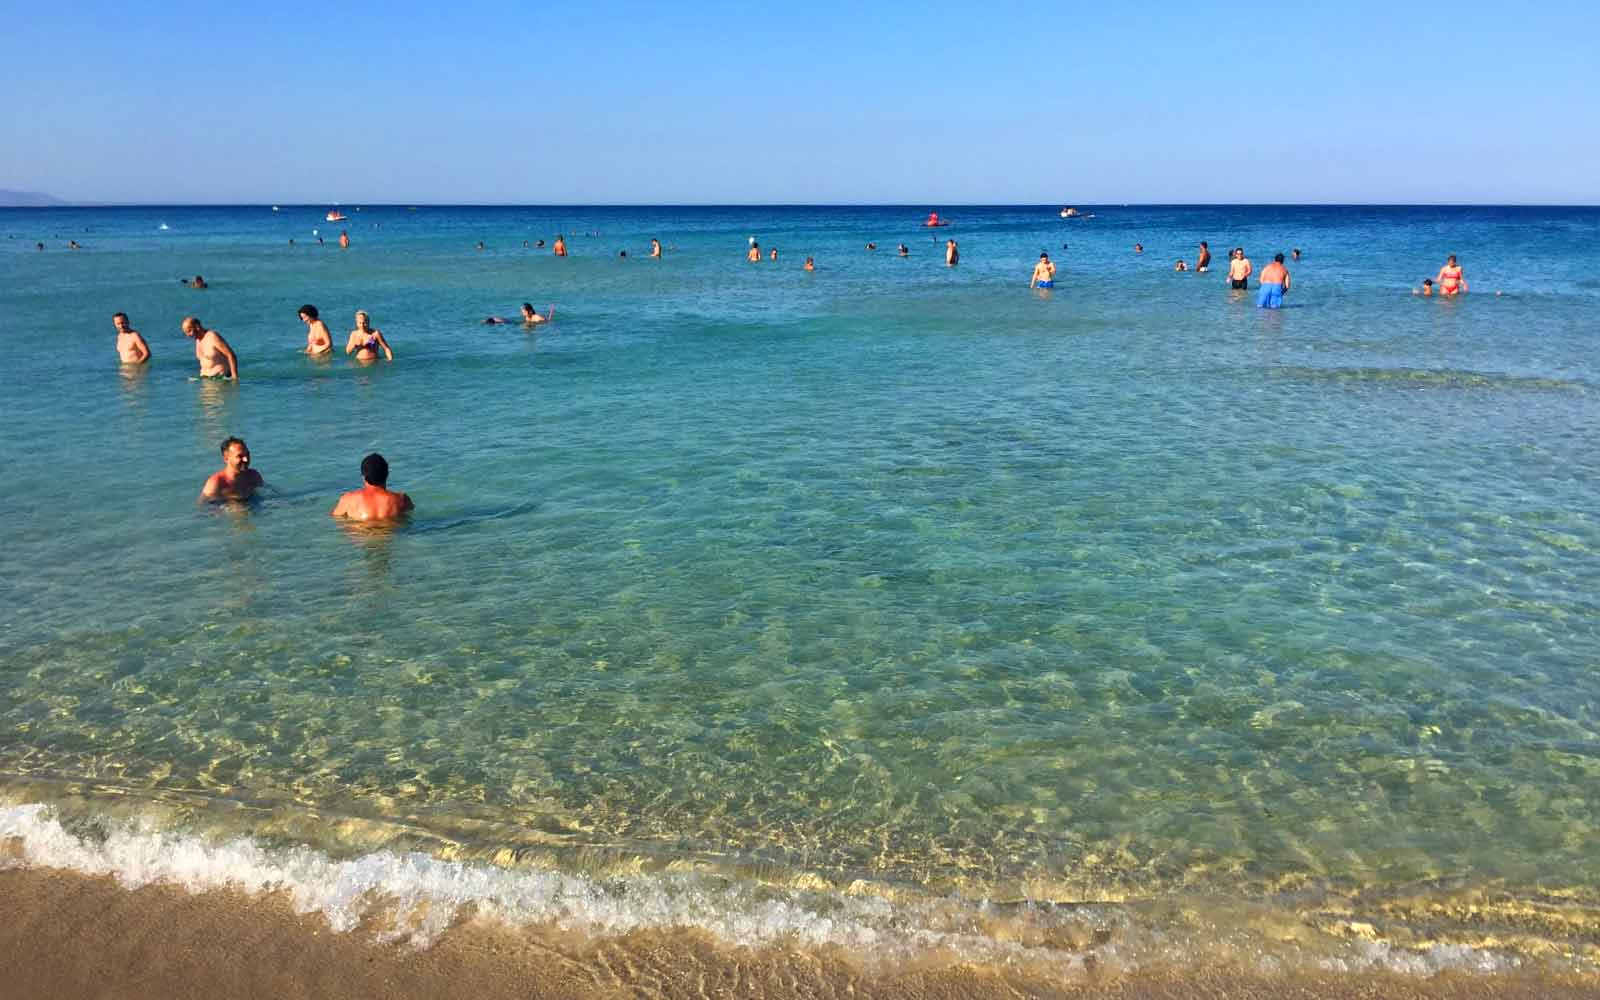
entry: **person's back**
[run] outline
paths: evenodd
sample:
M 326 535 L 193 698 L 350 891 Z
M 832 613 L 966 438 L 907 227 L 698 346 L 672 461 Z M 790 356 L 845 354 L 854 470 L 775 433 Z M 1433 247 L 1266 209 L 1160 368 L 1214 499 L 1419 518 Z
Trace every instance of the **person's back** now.
M 388 463 L 379 453 L 371 453 L 362 460 L 361 469 L 364 484 L 362 488 L 343 494 L 331 513 L 332 517 L 366 521 L 394 520 L 415 508 L 408 494 L 387 489 Z

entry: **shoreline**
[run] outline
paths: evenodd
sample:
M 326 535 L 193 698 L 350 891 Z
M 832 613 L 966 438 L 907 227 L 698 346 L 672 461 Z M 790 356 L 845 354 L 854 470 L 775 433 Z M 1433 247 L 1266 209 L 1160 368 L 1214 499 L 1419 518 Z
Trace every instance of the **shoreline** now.
M 1297 973 L 1271 975 L 1225 967 L 1143 971 L 1124 975 L 1088 972 L 1079 980 L 1063 981 L 1013 971 L 931 963 L 867 973 L 842 952 L 820 953 L 780 947 L 753 949 L 720 945 L 707 934 L 689 931 L 650 931 L 593 939 L 460 917 L 430 948 L 378 941 L 382 919 L 368 920 L 348 933 L 335 933 L 319 914 L 295 914 L 285 892 L 256 896 L 228 890 L 191 893 L 166 883 L 126 890 L 111 877 L 50 869 L 0 869 L 0 977 L 11 995 L 140 998 L 264 997 L 531 998 L 723 996 L 937 998 L 1023 996 L 1144 1000 L 1190 997 L 1429 1000 L 1573 998 L 1600 996 L 1600 977 L 1512 972 L 1481 974 L 1446 972 L 1425 978 L 1388 973 Z

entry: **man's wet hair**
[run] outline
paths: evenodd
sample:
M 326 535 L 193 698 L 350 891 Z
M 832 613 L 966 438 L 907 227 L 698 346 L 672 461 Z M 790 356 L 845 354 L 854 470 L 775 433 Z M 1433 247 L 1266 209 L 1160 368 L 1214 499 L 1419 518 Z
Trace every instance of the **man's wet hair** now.
M 120 317 L 125 321 L 129 321 L 128 315 L 124 312 L 119 311 L 113 314 L 112 318 L 115 322 L 115 320 Z
M 381 487 L 386 485 L 389 469 L 388 464 L 381 454 L 371 453 L 362 460 L 361 467 L 361 473 L 364 481 L 372 485 Z
M 536 312 L 532 304 L 525 301 L 522 305 L 522 309 L 529 312 Z
M 301 308 L 297 311 L 313 320 L 319 319 L 319 314 L 318 309 L 313 305 L 307 304 L 300 307 Z
M 242 438 L 230 436 L 221 443 L 220 450 L 221 454 L 225 457 L 230 447 L 234 444 L 238 444 L 245 447 L 248 451 L 248 447 Z
M 1278 263 L 1283 263 L 1285 259 L 1285 255 L 1281 253 L 1277 253 L 1274 257 L 1274 261 Z

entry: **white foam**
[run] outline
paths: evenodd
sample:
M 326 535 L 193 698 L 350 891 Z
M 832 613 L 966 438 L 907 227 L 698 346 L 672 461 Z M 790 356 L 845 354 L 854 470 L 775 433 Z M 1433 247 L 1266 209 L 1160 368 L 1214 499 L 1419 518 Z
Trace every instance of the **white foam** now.
M 442 860 L 422 853 L 376 852 L 341 861 L 309 848 L 269 848 L 242 837 L 219 842 L 156 828 L 147 821 L 106 823 L 80 834 L 66 829 L 47 804 L 0 806 L 0 840 L 13 848 L 0 856 L 0 867 L 45 867 L 113 877 L 128 888 L 163 882 L 194 892 L 222 889 L 287 894 L 297 912 L 321 914 L 335 931 L 348 932 L 370 917 L 381 938 L 427 946 L 469 907 L 477 918 L 599 935 L 681 928 L 704 930 L 730 944 L 842 948 L 866 960 L 889 961 L 942 955 L 958 960 L 1046 971 L 1068 978 L 1083 974 L 1088 959 L 1107 971 L 1219 959 L 1221 952 L 1270 972 L 1300 963 L 1253 940 L 1193 940 L 1189 935 L 1140 926 L 1118 907 L 1030 905 L 1003 908 L 956 898 L 894 903 L 878 895 L 856 895 L 781 888 L 699 874 L 636 874 L 606 878 Z M 1462 946 L 1437 946 L 1420 952 L 1362 940 L 1313 962 L 1324 969 L 1355 972 L 1380 969 L 1427 976 L 1447 968 L 1489 973 L 1517 965 L 1516 958 Z M 1095 931 L 1115 931 L 1078 951 L 1034 942 L 1095 939 Z

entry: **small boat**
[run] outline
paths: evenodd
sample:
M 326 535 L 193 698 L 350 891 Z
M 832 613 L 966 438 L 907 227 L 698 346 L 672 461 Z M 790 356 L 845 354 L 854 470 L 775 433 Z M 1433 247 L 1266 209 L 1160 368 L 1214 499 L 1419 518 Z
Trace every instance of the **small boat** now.
M 280 212 L 280 207 L 276 205 L 271 206 L 271 211 L 276 212 Z
M 345 221 L 346 217 L 339 210 L 335 209 L 327 213 L 325 217 L 326 221 L 333 222 Z
M 948 225 L 948 222 L 941 220 L 937 212 L 930 212 L 925 224 L 926 227 L 940 227 Z
M 1074 207 L 1064 207 L 1059 214 L 1060 218 L 1065 219 L 1079 216 L 1079 211 Z

